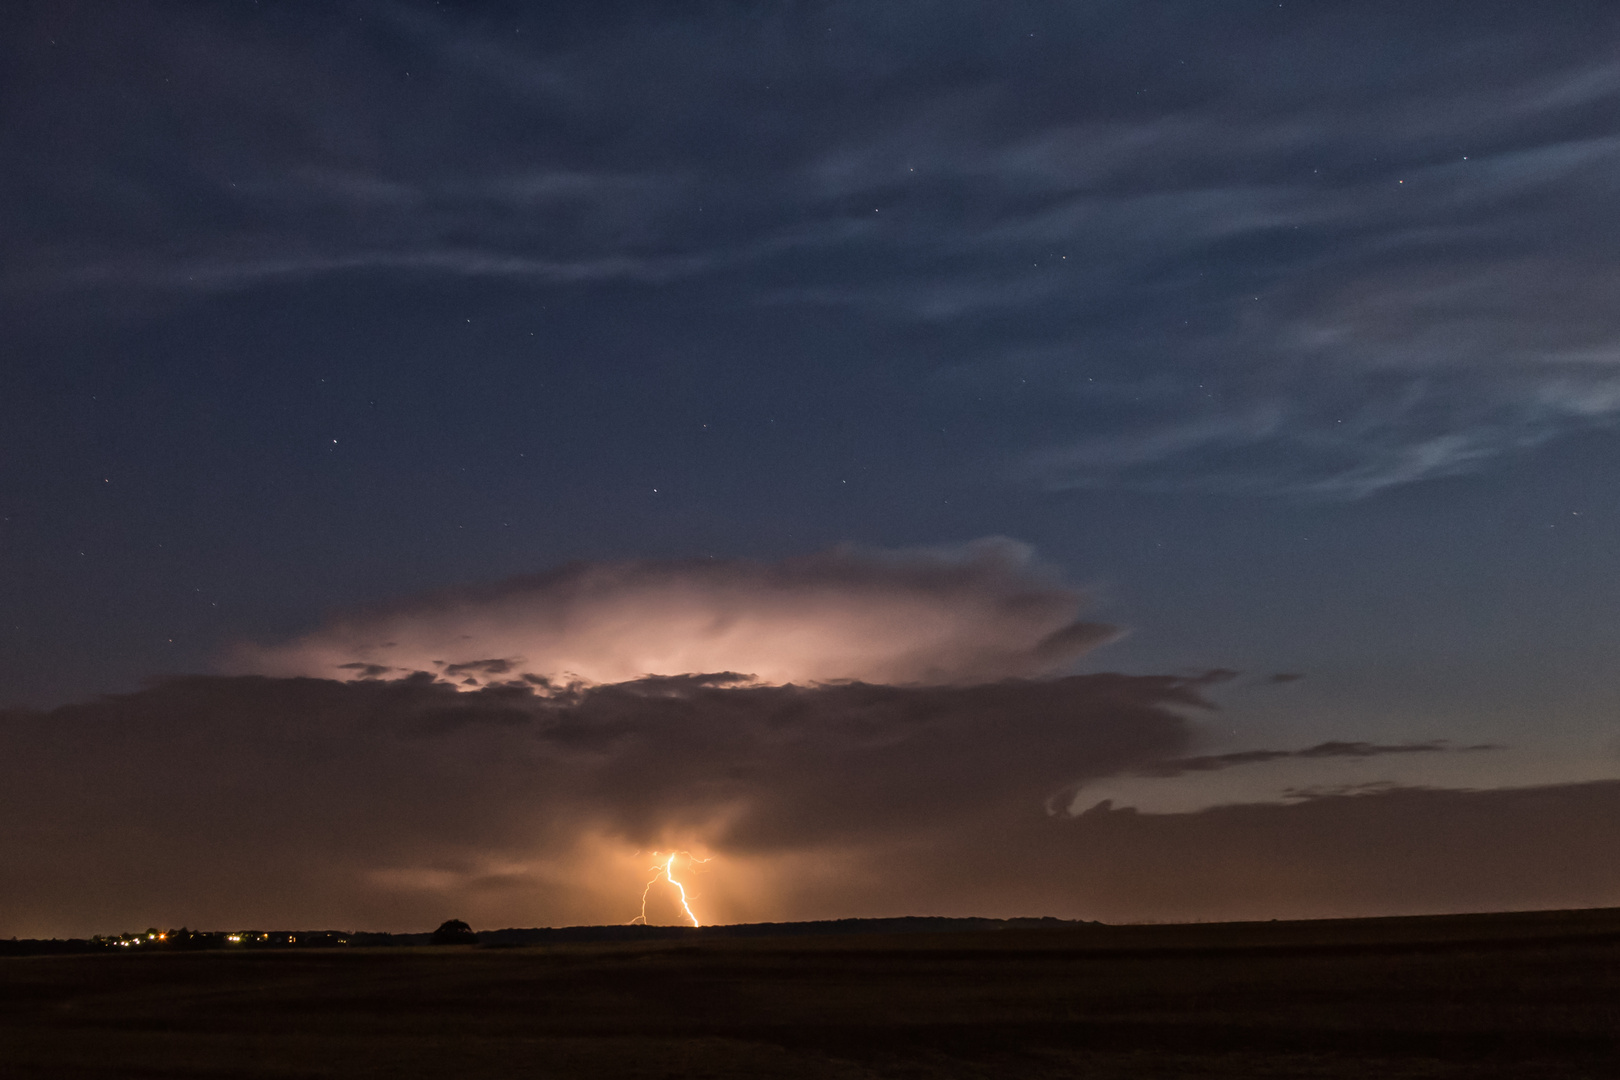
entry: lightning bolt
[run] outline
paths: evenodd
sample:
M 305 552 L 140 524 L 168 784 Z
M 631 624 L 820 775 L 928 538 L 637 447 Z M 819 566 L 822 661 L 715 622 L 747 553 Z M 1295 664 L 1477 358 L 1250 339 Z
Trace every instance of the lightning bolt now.
M 655 859 L 663 859 L 649 868 L 655 875 L 646 882 L 641 902 L 641 914 L 631 920 L 631 924 L 638 924 L 646 925 L 646 903 L 652 887 L 661 879 L 669 882 L 676 890 L 681 908 L 693 927 L 699 927 L 701 923 L 690 907 L 686 891 L 682 883 L 673 877 L 673 864 L 677 857 L 684 855 L 688 861 L 688 865 L 706 863 L 710 859 L 694 859 L 689 852 L 671 852 L 666 855 L 656 851 L 652 853 Z

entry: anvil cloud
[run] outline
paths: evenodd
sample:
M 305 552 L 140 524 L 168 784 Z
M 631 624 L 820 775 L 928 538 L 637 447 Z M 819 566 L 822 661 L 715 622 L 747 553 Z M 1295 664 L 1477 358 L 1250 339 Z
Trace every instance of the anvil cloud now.
M 654 675 L 731 671 L 770 684 L 855 680 L 877 683 L 961 683 L 1061 673 L 1078 655 L 1116 635 L 1114 628 L 1075 619 L 1084 597 L 1037 564 L 1027 546 L 993 538 L 953 550 L 881 552 L 844 548 L 773 564 L 736 560 L 645 561 L 583 564 L 487 586 L 448 591 L 380 611 L 344 617 L 284 645 L 239 648 L 229 662 L 235 670 L 274 675 L 373 678 L 424 672 L 468 688 L 513 680 L 610 683 Z

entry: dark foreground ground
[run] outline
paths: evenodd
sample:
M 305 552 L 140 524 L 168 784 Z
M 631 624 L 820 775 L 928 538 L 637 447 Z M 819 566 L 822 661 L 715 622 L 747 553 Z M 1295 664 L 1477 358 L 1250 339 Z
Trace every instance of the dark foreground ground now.
M 51 956 L 0 958 L 0 1077 L 370 1077 L 1204 1077 L 1239 1078 L 1620 1077 L 1620 911 L 1604 911 L 1333 922 L 1041 929 L 933 934 L 589 944 L 515 948 L 440 947 Z

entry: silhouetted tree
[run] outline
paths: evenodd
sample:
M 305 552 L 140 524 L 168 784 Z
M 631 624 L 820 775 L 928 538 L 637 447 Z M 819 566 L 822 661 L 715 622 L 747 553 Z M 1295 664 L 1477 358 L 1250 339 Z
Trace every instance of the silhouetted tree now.
M 458 944 L 471 944 L 477 942 L 477 935 L 466 922 L 455 919 L 442 923 L 434 932 L 430 942 L 435 945 Z

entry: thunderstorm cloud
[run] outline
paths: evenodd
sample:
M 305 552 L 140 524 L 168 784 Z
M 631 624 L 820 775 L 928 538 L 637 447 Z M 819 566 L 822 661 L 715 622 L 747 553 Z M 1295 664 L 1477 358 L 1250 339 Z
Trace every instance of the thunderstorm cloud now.
M 997 826 L 1056 828 L 1042 797 L 1078 776 L 1105 774 L 1182 751 L 1190 738 L 1186 711 L 1204 705 L 1197 684 L 1184 679 L 1098 675 L 953 687 L 737 685 L 736 676 L 684 676 L 542 692 L 519 684 L 463 692 L 424 675 L 386 682 L 201 676 L 173 680 L 140 692 L 52 710 L 0 714 L 0 857 L 7 868 L 0 905 L 7 933 L 44 934 L 113 918 L 213 925 L 260 921 L 301 925 L 414 925 L 451 905 L 481 925 L 624 921 L 634 915 L 641 851 L 680 848 L 717 856 L 698 901 L 708 921 L 870 913 L 898 883 L 926 881 L 928 862 Z M 922 909 L 955 902 L 915 895 Z
M 712 859 L 688 881 L 705 922 L 904 914 L 1039 914 L 1104 919 L 1322 916 L 1602 903 L 1620 884 L 1611 851 L 1620 838 L 1620 782 L 1474 792 L 1392 788 L 1164 815 L 1098 807 L 1077 816 L 1050 811 L 1049 796 L 1078 780 L 1187 761 L 1207 682 L 1196 679 L 1101 674 L 963 686 L 743 686 L 733 675 L 669 677 L 544 692 L 518 685 L 460 691 L 427 675 L 359 682 L 254 676 L 177 678 L 138 692 L 53 709 L 0 712 L 0 934 L 78 934 L 121 925 L 429 927 L 454 912 L 480 926 L 623 922 L 635 915 L 650 851 L 678 849 Z

